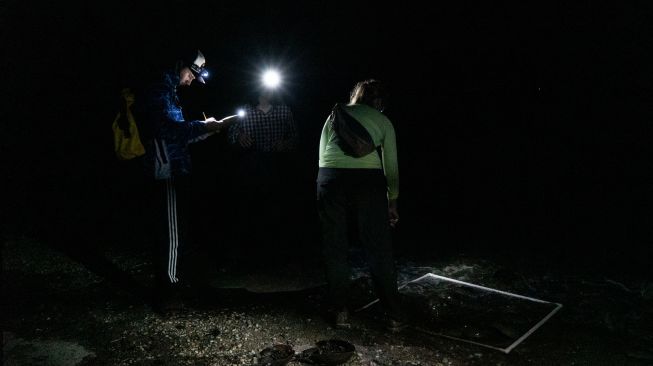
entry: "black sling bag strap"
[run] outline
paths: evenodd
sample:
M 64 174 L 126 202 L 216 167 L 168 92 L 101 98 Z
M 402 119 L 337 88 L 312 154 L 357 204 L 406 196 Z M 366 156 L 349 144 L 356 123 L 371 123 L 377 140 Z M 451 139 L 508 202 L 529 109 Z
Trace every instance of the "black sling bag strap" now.
M 345 111 L 341 104 L 336 104 L 333 108 L 329 119 L 336 136 L 335 141 L 341 149 L 346 155 L 358 158 L 367 155 L 376 149 L 372 138 L 367 130 L 354 118 Z

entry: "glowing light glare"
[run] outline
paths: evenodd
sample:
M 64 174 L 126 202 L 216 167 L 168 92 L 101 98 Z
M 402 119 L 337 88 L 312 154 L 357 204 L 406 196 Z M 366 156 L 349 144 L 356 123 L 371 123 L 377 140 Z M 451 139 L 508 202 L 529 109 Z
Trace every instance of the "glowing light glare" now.
M 239 115 L 232 115 L 225 117 L 218 121 L 219 122 L 224 122 L 228 120 L 238 116 Z
M 240 108 L 237 112 L 238 117 L 242 118 L 243 117 L 245 116 L 245 111 L 241 109 Z
M 280 74 L 277 71 L 273 70 L 268 70 L 263 74 L 262 78 L 263 84 L 267 87 L 271 88 L 275 88 L 280 84 L 281 80 Z
M 209 72 L 205 70 L 203 71 L 202 71 L 200 75 L 204 78 L 207 78 L 209 76 Z

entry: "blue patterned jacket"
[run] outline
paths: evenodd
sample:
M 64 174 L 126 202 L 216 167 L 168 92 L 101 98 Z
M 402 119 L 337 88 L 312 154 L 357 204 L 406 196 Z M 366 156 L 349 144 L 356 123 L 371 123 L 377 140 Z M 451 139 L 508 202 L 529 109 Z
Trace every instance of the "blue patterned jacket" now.
M 191 159 L 188 145 L 210 136 L 203 121 L 185 121 L 179 103 L 176 89 L 179 84 L 179 77 L 177 73 L 170 71 L 164 74 L 162 80 L 149 86 L 136 101 L 139 105 L 139 128 L 146 152 L 143 160 L 147 175 L 156 179 L 166 179 L 171 177 L 190 174 L 191 169 Z

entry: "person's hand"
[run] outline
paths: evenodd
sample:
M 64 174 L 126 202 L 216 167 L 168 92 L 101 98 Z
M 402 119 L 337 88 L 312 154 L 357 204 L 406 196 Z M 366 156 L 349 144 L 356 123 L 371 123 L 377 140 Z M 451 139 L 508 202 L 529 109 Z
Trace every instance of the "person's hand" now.
M 246 148 L 248 148 L 252 146 L 253 142 L 253 140 L 247 132 L 243 131 L 241 131 L 238 137 L 238 141 L 241 147 Z
M 394 199 L 393 200 L 389 200 L 388 204 L 388 208 L 389 222 L 390 226 L 394 228 L 397 224 L 399 220 L 399 216 L 397 206 L 397 201 L 398 200 Z

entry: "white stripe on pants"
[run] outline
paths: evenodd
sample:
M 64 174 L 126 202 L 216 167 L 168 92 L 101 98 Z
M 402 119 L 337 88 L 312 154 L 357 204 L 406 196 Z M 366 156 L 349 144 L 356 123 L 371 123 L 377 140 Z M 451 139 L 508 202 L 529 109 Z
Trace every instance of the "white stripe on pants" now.
M 173 178 L 168 178 L 166 181 L 167 205 L 168 227 L 169 248 L 168 255 L 168 270 L 167 274 L 172 284 L 179 282 L 176 276 L 177 262 L 178 238 L 177 219 L 176 195 Z

